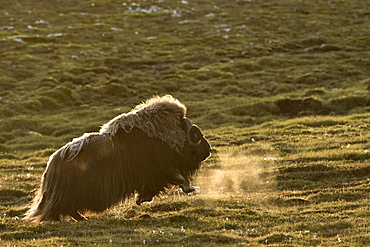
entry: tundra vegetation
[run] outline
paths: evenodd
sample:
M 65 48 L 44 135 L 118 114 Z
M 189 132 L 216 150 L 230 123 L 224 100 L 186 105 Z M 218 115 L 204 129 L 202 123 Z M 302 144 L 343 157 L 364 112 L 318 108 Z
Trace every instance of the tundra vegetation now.
M 0 246 L 144 246 L 367 246 L 370 242 L 369 218 L 370 164 L 369 140 L 370 136 L 370 61 L 369 10 L 368 1 L 353 0 L 311 1 L 276 0 L 267 1 L 247 0 L 227 1 L 173 0 L 120 1 L 34 0 L 2 0 L 0 10 Z M 39 185 L 48 157 L 61 146 L 84 133 L 97 131 L 100 125 L 152 96 L 171 94 L 187 106 L 189 118 L 201 128 L 213 147 L 212 156 L 202 167 L 192 183 L 198 186 L 198 193 L 188 196 L 175 189 L 155 199 L 152 203 L 138 206 L 130 199 L 98 215 L 91 214 L 88 221 L 74 223 L 66 222 L 30 223 L 21 220 Z

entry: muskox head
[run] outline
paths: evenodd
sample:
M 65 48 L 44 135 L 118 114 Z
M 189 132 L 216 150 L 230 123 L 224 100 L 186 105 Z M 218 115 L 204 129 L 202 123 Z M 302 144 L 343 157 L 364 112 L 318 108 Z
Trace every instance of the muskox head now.
M 186 107 L 171 96 L 153 98 L 139 105 L 129 113 L 121 114 L 104 125 L 98 133 L 87 133 L 67 144 L 55 152 L 50 158 L 42 178 L 41 186 L 26 217 L 35 220 L 59 220 L 68 217 L 78 220 L 85 218 L 81 215 L 86 211 L 100 212 L 131 196 L 137 195 L 136 202 L 139 206 L 142 202 L 151 201 L 153 197 L 172 186 L 178 185 L 186 194 L 195 190 L 190 184 L 188 179 L 199 169 L 201 162 L 210 156 L 210 146 L 199 128 L 186 117 Z

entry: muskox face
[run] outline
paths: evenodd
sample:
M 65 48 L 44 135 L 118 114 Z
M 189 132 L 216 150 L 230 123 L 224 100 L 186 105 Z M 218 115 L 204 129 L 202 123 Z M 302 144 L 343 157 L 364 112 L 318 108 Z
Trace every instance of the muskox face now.
M 190 119 L 186 118 L 184 119 L 185 127 L 185 128 L 187 132 L 187 141 L 190 147 L 192 154 L 193 157 L 199 162 L 206 160 L 210 155 L 211 148 L 208 142 L 204 137 L 204 136 L 199 127 L 193 124 L 192 123 Z

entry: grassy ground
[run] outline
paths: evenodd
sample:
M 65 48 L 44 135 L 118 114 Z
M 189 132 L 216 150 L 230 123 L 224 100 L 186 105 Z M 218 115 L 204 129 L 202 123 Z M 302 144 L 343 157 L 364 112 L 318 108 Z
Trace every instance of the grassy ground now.
M 3 0 L 0 9 L 0 181 L 0 246 L 140 246 L 144 245 L 173 246 L 366 246 L 370 241 L 369 221 L 370 161 L 369 147 L 370 127 L 370 67 L 369 8 L 366 1 L 339 0 L 329 1 L 169 1 L 67 1 Z M 85 132 L 97 131 L 101 125 L 120 113 L 128 111 L 138 103 L 156 94 L 172 94 L 188 106 L 188 116 L 202 128 L 213 147 L 213 154 L 195 177 L 193 183 L 199 187 L 197 194 L 188 196 L 174 190 L 155 199 L 154 203 L 137 206 L 130 200 L 99 215 L 90 215 L 90 221 L 76 223 L 58 222 L 38 224 L 24 223 L 22 217 L 38 185 L 49 155 L 62 145 Z

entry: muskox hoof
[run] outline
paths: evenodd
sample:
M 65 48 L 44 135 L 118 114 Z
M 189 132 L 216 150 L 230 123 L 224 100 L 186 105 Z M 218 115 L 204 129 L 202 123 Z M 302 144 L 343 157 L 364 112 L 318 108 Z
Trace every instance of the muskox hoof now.
M 136 201 L 136 203 L 138 206 L 145 202 L 151 202 L 153 199 L 153 197 L 149 198 L 142 198 L 139 196 Z
M 191 186 L 187 186 L 189 187 L 182 187 L 180 188 L 184 191 L 183 192 L 187 193 L 191 193 L 191 192 L 195 191 L 195 187 Z

